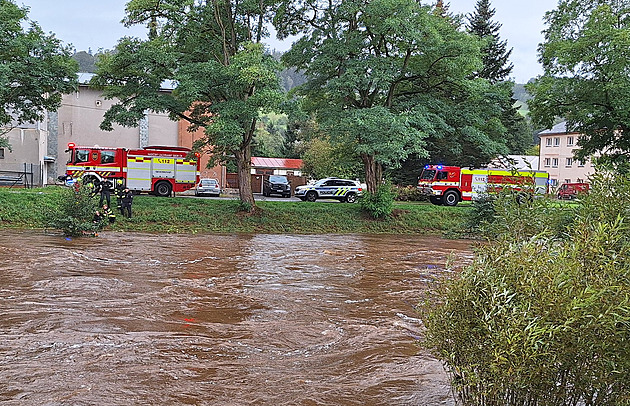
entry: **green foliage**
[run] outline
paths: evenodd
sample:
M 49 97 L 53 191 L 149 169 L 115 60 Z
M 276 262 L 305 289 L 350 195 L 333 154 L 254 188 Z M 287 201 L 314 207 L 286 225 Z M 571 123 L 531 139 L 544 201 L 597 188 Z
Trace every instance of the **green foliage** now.
M 241 211 L 239 200 L 196 199 L 187 197 L 157 198 L 153 196 L 139 195 L 134 198 L 132 219 L 119 218 L 115 224 L 106 226 L 108 230 L 165 233 L 301 233 L 305 234 L 350 233 L 425 234 L 443 234 L 456 235 L 460 232 L 463 218 L 468 209 L 465 204 L 452 208 L 415 203 L 395 204 L 396 214 L 377 221 L 371 220 L 363 213 L 359 204 L 320 202 L 313 203 L 289 201 L 269 202 L 258 202 L 256 210 L 251 213 Z M 48 220 L 42 215 L 58 207 L 67 189 L 48 187 L 40 189 L 9 190 L 0 187 L 0 228 L 46 228 Z
M 630 379 L 630 228 L 627 223 L 629 217 L 630 181 L 626 176 L 601 176 L 593 180 L 591 193 L 572 206 L 534 201 L 529 204 L 519 204 L 497 199 L 495 205 L 494 238 L 490 243 L 479 246 L 473 264 L 456 277 L 440 283 L 433 295 L 420 305 L 421 315 L 427 329 L 423 344 L 445 363 L 458 399 L 464 405 L 607 405 L 630 405 Z M 564 211 L 571 220 L 565 227 L 557 228 L 558 209 Z
M 357 155 L 353 153 L 353 149 L 343 144 L 335 144 L 325 137 L 321 136 L 318 138 L 313 138 L 309 141 L 305 142 L 301 148 L 302 152 L 303 165 L 302 172 L 307 176 L 317 179 L 334 176 L 336 177 L 354 179 L 362 175 L 360 161 Z
M 395 193 L 393 190 L 392 186 L 388 181 L 379 186 L 375 192 L 367 192 L 361 197 L 360 202 L 361 209 L 374 219 L 382 219 L 392 214 Z
M 428 197 L 425 194 L 421 193 L 415 185 L 409 186 L 396 186 L 393 188 L 394 194 L 394 201 L 428 201 Z
M 630 154 L 630 139 L 627 135 L 630 129 L 630 77 L 627 70 L 630 45 L 630 3 L 626 0 L 619 1 L 561 0 L 555 9 L 546 14 L 545 18 L 548 28 L 544 31 L 545 39 L 540 49 L 544 75 L 528 86 L 528 90 L 534 97 L 529 103 L 532 116 L 537 124 L 544 128 L 551 128 L 558 116 L 566 119 L 568 130 L 580 133 L 576 158 L 584 161 L 588 157 L 601 152 L 620 158 L 619 162 L 627 162 Z
M 459 20 L 439 14 L 413 0 L 388 0 L 366 1 L 351 0 L 329 4 L 325 8 L 319 3 L 287 1 L 275 20 L 281 35 L 300 33 L 304 34 L 283 57 L 286 63 L 306 73 L 309 80 L 300 90 L 307 99 L 304 107 L 316 114 L 323 130 L 332 138 L 341 138 L 362 158 L 368 190 L 373 191 L 382 178 L 382 167 L 395 168 L 411 154 L 440 161 L 473 165 L 487 162 L 498 153 L 507 153 L 504 137 L 506 131 L 500 120 L 503 108 L 496 102 L 502 89 L 493 88 L 485 79 L 471 79 L 472 74 L 482 67 L 480 50 L 481 42 L 473 36 L 459 30 Z M 305 14 L 313 17 L 307 21 L 302 18 Z
M 44 215 L 44 222 L 46 227 L 61 230 L 66 236 L 77 237 L 89 235 L 103 228 L 104 224 L 103 222 L 94 223 L 93 218 L 96 208 L 91 189 L 86 186 L 81 186 L 78 191 L 73 188 L 64 188 L 62 193 L 56 194 L 56 199 L 52 205 L 47 208 Z
M 501 82 L 507 80 L 514 66 L 509 61 L 512 49 L 507 50 L 507 41 L 500 41 L 499 31 L 502 25 L 492 20 L 495 14 L 495 9 L 491 7 L 490 0 L 478 0 L 476 4 L 475 10 L 469 17 L 468 27 L 468 32 L 476 35 L 485 41 L 482 51 L 483 67 L 478 73 L 479 77 L 487 79 L 493 83 Z
M 251 163 L 251 147 L 261 113 L 276 111 L 284 95 L 278 77 L 280 65 L 264 48 L 261 39 L 267 35 L 265 24 L 274 5 L 274 1 L 244 2 L 229 1 L 215 2 L 198 2 L 174 0 L 159 1 L 131 0 L 127 6 L 126 24 L 146 24 L 150 31 L 148 40 L 122 38 L 113 53 L 104 55 L 97 61 L 98 71 L 91 84 L 102 89 L 106 98 L 119 100 L 106 113 L 101 128 L 111 130 L 113 123 L 134 127 L 147 110 L 168 112 L 173 119 L 184 119 L 190 123 L 189 130 L 204 129 L 204 136 L 195 142 L 194 149 L 210 155 L 211 164 L 235 160 L 240 176 L 249 176 Z M 241 200 L 254 207 L 253 193 L 248 183 L 242 181 L 239 185 Z M 172 92 L 162 92 L 163 81 L 175 81 L 178 87 Z
M 43 119 L 45 111 L 50 110 L 54 111 L 60 106 L 62 94 L 73 92 L 77 84 L 77 63 L 70 58 L 70 47 L 64 47 L 60 40 L 51 35 L 46 35 L 36 23 L 27 20 L 28 8 L 21 8 L 9 0 L 0 0 L 0 127 L 16 121 L 19 123 L 36 122 Z

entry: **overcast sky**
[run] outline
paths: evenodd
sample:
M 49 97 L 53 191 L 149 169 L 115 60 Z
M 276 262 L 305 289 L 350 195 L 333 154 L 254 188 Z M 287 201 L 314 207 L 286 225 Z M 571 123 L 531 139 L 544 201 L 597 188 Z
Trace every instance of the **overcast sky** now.
M 54 32 L 59 39 L 74 46 L 77 51 L 82 51 L 113 48 L 121 36 L 145 36 L 145 29 L 141 27 L 125 28 L 120 22 L 124 16 L 124 7 L 128 0 L 87 1 L 83 0 L 15 0 L 16 4 L 30 6 L 29 18 L 38 22 L 45 32 Z M 502 39 L 508 41 L 508 47 L 513 48 L 511 59 L 514 65 L 512 76 L 517 83 L 524 83 L 543 72 L 537 61 L 537 45 L 542 42 L 543 18 L 545 12 L 550 10 L 556 6 L 558 0 L 531 0 L 525 1 L 503 0 L 492 0 L 491 4 L 496 10 L 494 20 L 502 24 L 500 35 Z M 473 11 L 477 0 L 447 0 L 452 12 L 467 14 Z M 269 39 L 269 46 L 283 52 L 291 46 L 290 41 L 282 43 Z

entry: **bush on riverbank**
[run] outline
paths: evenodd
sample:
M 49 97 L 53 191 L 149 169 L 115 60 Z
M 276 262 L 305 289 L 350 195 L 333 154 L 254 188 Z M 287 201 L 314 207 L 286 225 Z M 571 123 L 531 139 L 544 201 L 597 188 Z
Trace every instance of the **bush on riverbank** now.
M 101 222 L 96 223 L 92 220 L 96 210 L 95 200 L 92 196 L 92 190 L 83 184 L 81 187 L 75 190 L 74 188 L 64 188 L 59 193 L 55 193 L 51 204 L 47 205 L 43 212 L 43 222 L 45 227 L 60 230 L 67 236 L 76 237 L 86 235 L 93 235 L 103 227 Z
M 630 226 L 630 181 L 624 177 L 600 178 L 593 180 L 591 193 L 575 205 L 563 208 L 562 219 L 558 220 L 558 206 L 551 201 L 535 201 L 520 205 L 501 200 L 495 204 L 497 217 L 489 229 L 494 237 L 491 243 L 479 247 L 474 263 L 458 277 L 441 283 L 433 296 L 420 305 L 421 316 L 427 329 L 424 344 L 437 357 L 445 362 L 459 401 L 464 405 L 630 405 Z
M 393 211 L 394 193 L 391 184 L 388 182 L 378 186 L 377 190 L 373 193 L 369 192 L 365 192 L 359 203 L 360 203 L 361 209 L 374 219 L 382 219 L 391 215 Z
M 393 215 L 378 221 L 372 220 L 363 214 L 359 205 L 333 202 L 308 202 L 260 201 L 256 203 L 259 208 L 254 215 L 239 213 L 239 200 L 198 199 L 185 197 L 161 198 L 145 195 L 140 195 L 133 199 L 133 219 L 118 218 L 114 225 L 108 225 L 106 229 L 114 231 L 134 231 L 166 233 L 232 233 L 236 232 L 257 233 L 383 233 L 460 235 L 465 214 L 470 206 L 464 205 L 452 208 L 413 203 L 395 204 Z M 56 198 L 66 189 L 60 187 L 50 187 L 39 189 L 0 189 L 0 227 L 29 228 L 45 228 L 46 220 L 43 214 L 47 207 L 53 206 Z

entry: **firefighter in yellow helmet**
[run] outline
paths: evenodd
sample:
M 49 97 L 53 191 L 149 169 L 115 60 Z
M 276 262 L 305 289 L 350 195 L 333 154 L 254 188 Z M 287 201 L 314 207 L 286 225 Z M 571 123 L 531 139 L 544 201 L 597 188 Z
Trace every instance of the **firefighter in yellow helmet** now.
M 125 214 L 123 213 L 122 204 L 122 200 L 124 196 L 124 190 L 125 188 L 124 183 L 122 179 L 117 179 L 115 183 L 114 192 L 115 196 L 117 200 L 117 209 L 121 214 Z

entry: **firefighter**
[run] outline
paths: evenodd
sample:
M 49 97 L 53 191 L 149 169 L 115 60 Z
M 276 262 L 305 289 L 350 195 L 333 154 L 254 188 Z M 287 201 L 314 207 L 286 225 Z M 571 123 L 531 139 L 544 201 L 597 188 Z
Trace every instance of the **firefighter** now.
M 90 178 L 87 183 L 86 186 L 90 192 L 90 197 L 95 197 L 98 192 L 98 189 L 99 185 L 94 183 Z
M 122 209 L 123 215 L 124 215 L 128 218 L 132 218 L 132 209 L 133 193 L 129 188 L 125 188 L 122 200 Z
M 100 195 L 99 206 L 102 206 L 104 201 L 106 201 L 108 207 L 111 204 L 110 199 L 111 194 L 112 182 L 108 179 L 103 179 L 105 180 L 101 181 L 99 186 L 100 188 Z
M 104 217 L 102 213 L 98 210 L 96 210 L 93 216 L 93 222 L 95 226 L 99 227 L 101 226 L 104 219 Z
M 117 179 L 114 191 L 117 201 L 117 208 L 121 215 L 125 215 L 124 214 L 122 207 L 122 201 L 124 194 L 125 187 L 122 179 Z
M 107 217 L 110 224 L 114 224 L 116 220 L 116 217 L 114 213 L 109 207 L 106 203 L 102 207 L 102 213 L 103 217 Z

